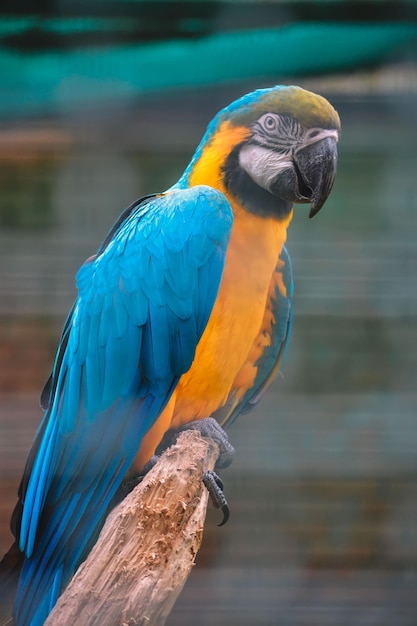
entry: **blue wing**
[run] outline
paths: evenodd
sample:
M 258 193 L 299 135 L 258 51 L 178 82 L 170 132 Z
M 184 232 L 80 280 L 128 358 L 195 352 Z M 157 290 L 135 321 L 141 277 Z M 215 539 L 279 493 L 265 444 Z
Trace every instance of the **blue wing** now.
M 20 581 L 15 610 L 18 624 L 42 624 L 63 588 L 89 548 L 92 538 L 103 523 L 107 508 L 133 459 L 143 438 L 166 404 L 179 378 L 191 365 L 197 344 L 207 322 L 218 291 L 232 222 L 231 206 L 219 191 L 200 185 L 187 190 L 177 189 L 134 203 L 118 220 L 96 255 L 83 265 L 77 275 L 78 298 L 66 322 L 52 375 L 43 393 L 42 400 L 48 407 L 31 452 L 20 489 L 19 545 L 26 557 Z
M 238 388 L 233 388 L 225 405 L 212 415 L 225 427 L 229 427 L 239 415 L 250 412 L 259 401 L 279 372 L 286 353 L 290 336 L 292 320 L 292 307 L 293 283 L 291 261 L 287 251 L 284 246 L 271 279 L 265 310 L 265 315 L 258 335 L 244 367 L 249 364 L 255 368 L 256 374 L 252 385 L 242 394 L 237 394 Z

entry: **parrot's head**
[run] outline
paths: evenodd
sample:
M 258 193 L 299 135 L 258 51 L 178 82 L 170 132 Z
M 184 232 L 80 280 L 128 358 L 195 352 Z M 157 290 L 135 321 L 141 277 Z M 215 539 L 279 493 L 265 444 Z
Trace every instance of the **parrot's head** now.
M 324 204 L 329 195 L 335 178 L 337 162 L 337 145 L 340 129 L 340 121 L 337 113 L 327 100 L 320 96 L 296 86 L 279 86 L 268 89 L 258 90 L 239 99 L 218 113 L 209 126 L 190 167 L 190 183 L 203 182 L 201 174 L 211 172 L 211 179 L 206 182 L 219 188 L 234 202 L 238 202 L 245 210 L 262 215 L 284 217 L 288 215 L 294 203 L 311 203 L 310 217 L 314 216 Z

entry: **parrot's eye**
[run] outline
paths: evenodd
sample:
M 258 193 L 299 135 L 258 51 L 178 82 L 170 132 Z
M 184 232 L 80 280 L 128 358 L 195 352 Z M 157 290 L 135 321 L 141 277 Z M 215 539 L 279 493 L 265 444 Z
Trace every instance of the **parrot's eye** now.
M 277 125 L 277 120 L 274 116 L 270 115 L 265 115 L 265 116 L 262 121 L 264 127 L 266 131 L 271 132 L 272 132 L 276 131 L 278 124 Z

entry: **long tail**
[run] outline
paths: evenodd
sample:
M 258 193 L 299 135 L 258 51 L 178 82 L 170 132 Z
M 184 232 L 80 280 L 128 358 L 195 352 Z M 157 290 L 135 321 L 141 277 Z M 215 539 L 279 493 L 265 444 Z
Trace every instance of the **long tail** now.
M 11 626 L 14 622 L 12 616 L 13 606 L 20 574 L 24 559 L 24 555 L 19 549 L 17 542 L 15 542 L 4 556 L 0 563 L 0 626 Z

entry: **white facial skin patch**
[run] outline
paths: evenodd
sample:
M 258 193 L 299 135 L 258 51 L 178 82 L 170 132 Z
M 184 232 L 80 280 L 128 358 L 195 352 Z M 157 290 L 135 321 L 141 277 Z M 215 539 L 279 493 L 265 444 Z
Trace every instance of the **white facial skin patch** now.
M 312 128 L 299 135 L 293 146 L 286 151 L 282 152 L 275 151 L 266 146 L 257 144 L 250 144 L 242 146 L 239 155 L 239 161 L 240 165 L 254 181 L 258 185 L 267 191 L 271 191 L 271 186 L 282 171 L 293 167 L 293 157 L 298 151 L 323 139 L 330 137 L 337 142 L 338 138 L 338 132 L 334 130 Z
M 255 183 L 265 190 L 270 191 L 271 186 L 281 171 L 293 167 L 292 158 L 287 155 L 274 152 L 267 148 L 258 145 L 250 144 L 242 147 L 239 154 L 239 163 L 243 170 L 253 179 Z

